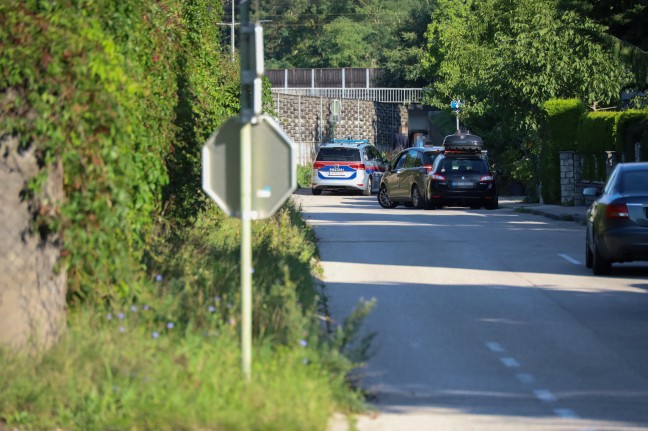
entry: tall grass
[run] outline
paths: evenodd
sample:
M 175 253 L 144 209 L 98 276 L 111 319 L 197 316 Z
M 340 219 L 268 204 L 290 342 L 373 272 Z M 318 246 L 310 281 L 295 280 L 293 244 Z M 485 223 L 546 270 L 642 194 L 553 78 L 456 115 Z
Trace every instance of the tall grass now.
M 211 206 L 186 228 L 164 225 L 149 257 L 152 279 L 136 290 L 142 294 L 115 304 L 76 307 L 70 311 L 68 332 L 56 347 L 38 356 L 18 356 L 0 350 L 0 421 L 22 430 L 325 430 L 333 411 L 352 411 L 363 408 L 361 396 L 348 380 L 352 370 L 367 358 L 370 337 L 358 340 L 358 328 L 373 304 L 363 302 L 343 323 L 327 320 L 326 297 L 313 280 L 318 258 L 314 234 L 291 201 L 273 217 L 253 224 L 253 308 L 254 336 L 252 381 L 245 383 L 240 368 L 240 308 L 239 257 L 240 221 L 226 217 Z
M 111 320 L 97 312 L 81 312 L 70 319 L 70 333 L 52 350 L 38 358 L 17 357 L 0 353 L 0 381 L 2 385 L 0 400 L 2 419 L 11 425 L 38 430 L 198 430 L 324 430 L 328 419 L 337 405 L 335 391 L 346 391 L 342 377 L 333 375 L 318 363 L 318 353 L 304 343 L 277 349 L 266 341 L 260 340 L 254 346 L 253 380 L 247 385 L 241 375 L 238 339 L 234 326 L 220 324 L 215 316 L 212 328 L 199 330 L 175 328 L 155 318 L 155 311 L 141 309 L 135 312 L 127 310 L 121 320 L 116 313 Z

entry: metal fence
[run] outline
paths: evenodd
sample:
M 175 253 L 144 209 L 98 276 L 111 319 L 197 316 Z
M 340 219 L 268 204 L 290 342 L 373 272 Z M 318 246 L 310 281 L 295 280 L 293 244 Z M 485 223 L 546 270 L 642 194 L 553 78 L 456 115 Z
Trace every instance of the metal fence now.
M 372 88 L 377 86 L 383 71 L 382 69 L 372 68 L 299 68 L 295 69 L 269 69 L 265 73 L 273 87 L 292 88 Z
M 407 104 L 410 103 L 421 103 L 425 89 L 419 88 L 272 88 L 272 92 L 276 94 L 281 94 L 296 95 L 337 99 L 347 99 L 366 100 L 378 102 Z

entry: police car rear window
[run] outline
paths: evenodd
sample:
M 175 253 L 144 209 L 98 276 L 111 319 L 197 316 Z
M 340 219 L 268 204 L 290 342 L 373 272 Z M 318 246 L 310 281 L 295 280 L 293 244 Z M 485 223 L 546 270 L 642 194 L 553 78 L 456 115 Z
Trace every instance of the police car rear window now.
M 321 147 L 316 159 L 318 161 L 361 161 L 359 148 L 332 147 Z

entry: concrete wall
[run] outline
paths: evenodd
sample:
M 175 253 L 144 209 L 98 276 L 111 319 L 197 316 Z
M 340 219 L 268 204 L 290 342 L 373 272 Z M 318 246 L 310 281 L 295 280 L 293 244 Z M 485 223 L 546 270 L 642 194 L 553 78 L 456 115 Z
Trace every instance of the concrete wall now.
M 334 123 L 330 109 L 332 99 L 326 98 L 277 94 L 273 94 L 273 108 L 282 127 L 288 135 L 300 147 L 299 160 L 301 164 L 309 164 L 317 151 L 318 145 L 333 138 L 344 138 L 348 137 L 368 139 L 382 151 L 393 149 L 396 135 L 403 127 L 407 128 L 407 107 L 401 104 L 385 103 L 359 100 L 341 99 L 341 111 L 338 121 Z
M 55 268 L 60 255 L 60 246 L 55 236 L 44 234 L 43 238 L 32 223 L 36 213 L 47 215 L 54 210 L 55 205 L 38 205 L 37 202 L 54 204 L 63 197 L 63 172 L 60 165 L 52 169 L 41 193 L 32 200 L 26 193 L 28 182 L 40 171 L 33 148 L 25 150 L 19 148 L 18 136 L 0 136 L 0 209 L 0 296 L 0 347 L 7 347 L 13 350 L 30 350 L 47 348 L 57 341 L 65 326 L 66 300 L 66 276 L 64 271 L 57 272 Z

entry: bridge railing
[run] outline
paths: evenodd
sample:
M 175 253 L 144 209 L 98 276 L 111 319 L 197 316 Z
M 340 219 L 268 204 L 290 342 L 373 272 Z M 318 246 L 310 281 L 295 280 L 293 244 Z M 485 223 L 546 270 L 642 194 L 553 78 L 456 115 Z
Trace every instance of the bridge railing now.
M 424 88 L 272 88 L 272 92 L 278 94 L 282 94 L 341 99 L 370 100 L 370 101 L 392 103 L 420 103 L 424 93 Z

